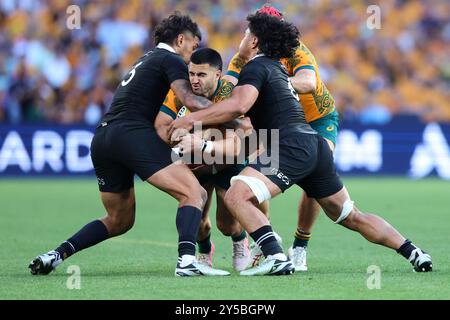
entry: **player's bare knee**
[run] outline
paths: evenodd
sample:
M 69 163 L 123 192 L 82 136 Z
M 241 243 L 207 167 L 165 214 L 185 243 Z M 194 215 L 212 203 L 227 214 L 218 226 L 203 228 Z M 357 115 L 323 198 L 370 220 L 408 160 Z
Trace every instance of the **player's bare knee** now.
M 208 198 L 208 196 L 207 192 L 204 188 L 199 185 L 195 187 L 191 187 L 189 190 L 185 190 L 182 195 L 177 199 L 180 203 L 181 206 L 185 205 L 189 205 L 194 206 L 199 208 L 203 208 L 207 202 Z
M 226 193 L 224 199 L 225 204 L 229 207 L 232 208 L 238 206 L 238 205 L 248 201 L 252 203 L 256 201 L 255 197 L 251 190 L 244 190 L 241 188 L 235 188 L 231 187 Z
M 117 236 L 127 232 L 133 227 L 135 221 L 135 217 L 134 213 L 129 212 L 129 214 L 125 213 L 121 214 L 120 213 L 113 215 L 109 215 L 102 219 L 106 226 L 108 230 L 110 236 Z
M 340 224 L 344 226 L 349 227 L 353 221 L 354 217 L 354 215 L 357 211 L 357 210 L 354 206 L 354 202 L 349 199 L 347 199 L 342 205 L 336 206 L 336 204 L 331 205 L 332 209 L 331 210 L 329 206 L 326 211 L 327 212 L 328 211 L 327 215 L 329 215 L 329 217 L 333 219 L 335 224 Z M 336 219 L 335 221 L 333 217 L 333 216 L 339 214 Z M 330 216 L 330 212 L 332 213 Z
M 206 190 L 202 187 L 199 184 L 195 191 L 194 190 L 194 195 L 197 201 L 199 201 L 199 205 L 202 209 L 206 204 L 208 199 L 208 194 Z

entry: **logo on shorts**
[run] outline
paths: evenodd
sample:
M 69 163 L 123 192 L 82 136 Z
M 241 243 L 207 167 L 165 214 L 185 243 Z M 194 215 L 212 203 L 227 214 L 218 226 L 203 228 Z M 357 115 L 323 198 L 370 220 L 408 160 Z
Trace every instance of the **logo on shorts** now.
M 276 168 L 271 168 L 271 173 L 277 177 L 284 183 L 287 185 L 290 185 L 290 179 L 278 169 Z
M 98 182 L 99 185 L 104 186 L 105 184 L 104 178 L 97 178 Z
M 334 130 L 334 125 L 331 125 L 327 127 L 326 130 L 331 132 L 332 131 Z

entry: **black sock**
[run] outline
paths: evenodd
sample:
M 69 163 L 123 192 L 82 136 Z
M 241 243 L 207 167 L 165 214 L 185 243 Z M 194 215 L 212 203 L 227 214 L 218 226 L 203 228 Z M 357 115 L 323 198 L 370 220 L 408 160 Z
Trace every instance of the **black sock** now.
M 109 238 L 108 230 L 104 224 L 99 220 L 94 220 L 86 225 L 81 229 L 74 235 L 66 241 L 62 243 L 59 247 L 55 249 L 61 256 L 64 260 L 77 252 L 97 244 Z
M 306 232 L 302 229 L 301 228 L 297 228 L 295 235 L 293 244 L 293 248 L 298 247 L 302 247 L 306 248 L 311 237 L 311 233 Z
M 212 245 L 210 240 L 211 234 L 210 232 L 205 239 L 198 241 L 197 241 L 199 248 L 199 252 L 202 253 L 207 254 L 205 253 L 210 253 L 211 249 L 212 249 Z
M 197 237 L 202 214 L 201 210 L 197 208 L 190 206 L 184 206 L 177 209 L 176 224 L 179 236 L 178 251 L 180 257 L 184 255 L 195 255 L 195 245 Z
M 232 241 L 237 242 L 242 241 L 247 235 L 246 231 L 244 229 L 240 234 L 236 236 L 232 236 Z
M 402 244 L 400 248 L 395 251 L 400 254 L 406 258 L 407 259 L 409 259 L 413 250 L 417 249 L 416 248 L 411 242 L 410 240 L 406 239 L 404 243 Z
M 54 250 L 57 251 L 60 255 L 60 257 L 64 260 L 74 254 L 76 251 L 74 247 L 70 242 L 66 241 L 65 241 L 57 248 Z
M 283 253 L 282 249 L 278 243 L 273 233 L 272 227 L 270 225 L 266 225 L 249 234 L 255 242 L 260 246 L 263 253 L 265 257 L 279 253 Z

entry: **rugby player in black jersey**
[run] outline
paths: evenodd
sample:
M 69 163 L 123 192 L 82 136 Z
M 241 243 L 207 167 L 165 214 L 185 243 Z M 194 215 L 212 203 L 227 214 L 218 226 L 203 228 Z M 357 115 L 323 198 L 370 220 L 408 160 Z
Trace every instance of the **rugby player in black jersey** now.
M 284 253 L 273 234 L 272 228 L 268 220 L 258 208 L 257 204 L 276 196 L 295 184 L 299 185 L 308 196 L 317 200 L 329 218 L 336 223 L 358 232 L 369 241 L 395 250 L 411 262 L 415 271 L 424 272 L 432 270 L 431 257 L 402 236 L 399 232 L 384 220 L 376 215 L 363 213 L 355 207 L 346 189 L 336 172 L 331 151 L 326 141 L 312 129 L 306 121 L 298 96 L 289 80 L 286 70 L 281 65 L 278 59 L 291 57 L 299 43 L 299 31 L 291 24 L 263 13 L 248 15 L 249 26 L 242 44 L 252 50 L 254 57 L 242 70 L 238 83 L 232 93 L 231 97 L 208 108 L 175 120 L 171 124 L 169 132 L 173 141 L 183 140 L 187 130 L 191 130 L 195 122 L 200 122 L 205 126 L 223 123 L 244 115 L 249 117 L 258 135 L 260 129 L 277 130 L 279 137 L 278 141 L 267 140 L 265 153 L 261 155 L 238 175 L 232 178 L 231 185 L 225 196 L 225 202 L 228 208 L 250 234 L 253 239 L 261 248 L 266 259 L 258 266 L 241 272 L 241 275 L 282 275 L 294 273 L 294 266 Z M 262 160 L 272 160 L 269 164 Z
M 110 110 L 105 114 L 96 130 L 91 146 L 91 155 L 100 191 L 100 196 L 107 213 L 103 218 L 92 221 L 54 250 L 37 256 L 29 265 L 32 274 L 48 274 L 58 265 L 73 254 L 107 239 L 125 233 L 133 226 L 135 218 L 134 174 L 142 179 L 174 197 L 179 203 L 176 219 L 176 223 L 179 236 L 178 247 L 179 256 L 175 271 L 176 276 L 219 275 L 228 275 L 228 272 L 214 269 L 198 263 L 195 259 L 195 246 L 200 222 L 207 195 L 190 169 L 184 165 L 171 163 L 171 148 L 158 136 L 154 127 L 155 118 L 168 91 L 172 89 L 180 100 L 191 110 L 198 110 L 208 106 L 212 103 L 205 98 L 193 94 L 189 81 L 187 64 L 193 51 L 201 39 L 201 34 L 197 25 L 190 17 L 175 13 L 162 21 L 155 29 L 155 42 L 158 46 L 140 58 L 119 84 L 114 96 Z

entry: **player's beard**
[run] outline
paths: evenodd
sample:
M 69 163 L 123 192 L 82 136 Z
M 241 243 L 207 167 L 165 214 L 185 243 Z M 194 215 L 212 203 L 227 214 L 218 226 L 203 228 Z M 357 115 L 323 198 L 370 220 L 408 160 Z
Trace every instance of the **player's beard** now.
M 207 97 L 208 99 L 208 95 L 211 91 L 211 88 L 207 88 L 200 86 L 196 88 L 192 87 L 194 94 L 201 96 Z
M 204 92 L 203 93 L 202 87 L 198 86 L 200 87 L 195 88 L 193 87 L 192 89 L 194 93 L 195 94 L 201 96 L 203 96 Z

